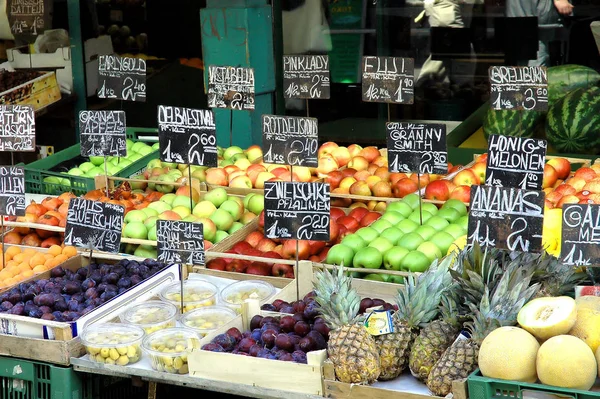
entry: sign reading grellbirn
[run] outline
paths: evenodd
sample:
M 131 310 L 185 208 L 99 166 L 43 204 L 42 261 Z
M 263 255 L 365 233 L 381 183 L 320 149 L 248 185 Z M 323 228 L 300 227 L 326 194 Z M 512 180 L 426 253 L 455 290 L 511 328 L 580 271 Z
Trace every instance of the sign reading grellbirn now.
M 596 266 L 600 265 L 600 205 L 594 204 L 563 204 L 562 221 L 561 254 L 560 258 L 563 263 L 576 266 Z
M 194 265 L 203 265 L 205 261 L 203 230 L 203 225 L 199 223 L 181 221 L 165 220 L 156 220 L 157 250 L 157 257 L 158 261 L 169 264 L 172 263 L 182 263 Z
M 541 190 L 543 178 L 547 143 L 545 140 L 530 138 L 495 135 L 491 135 L 488 140 L 488 154 L 486 172 L 486 184 L 491 186 L 508 187 L 513 187 L 522 189 Z
M 511 251 L 532 252 L 539 252 L 543 251 L 542 242 L 542 226 L 544 214 L 544 193 L 540 191 L 530 191 L 513 188 L 475 185 L 471 186 L 470 209 L 468 225 L 468 236 L 467 243 L 471 245 L 477 242 L 483 247 L 494 247 Z
M 81 111 L 79 115 L 79 122 L 81 155 L 86 157 L 93 156 L 108 156 L 123 157 L 127 156 L 125 111 Z
M 24 168 L 19 166 L 0 166 L 0 215 L 13 216 L 24 216 L 26 207 L 25 200 L 25 191 Z
M 393 122 L 386 123 L 387 135 L 388 166 L 389 172 L 448 174 L 448 169 L 446 135 L 446 124 L 424 124 Z
M 222 108 L 234 110 L 254 110 L 255 106 L 255 85 L 254 68 L 223 66 L 218 66 L 210 65 L 208 71 L 208 103 L 210 108 Z
M 160 159 L 164 162 L 216 167 L 218 158 L 216 132 L 213 112 L 209 110 L 202 110 L 160 105 L 158 109 L 158 119 L 159 139 Z
M 65 231 L 65 236 L 64 240 L 65 244 L 83 248 L 88 248 L 105 252 L 114 253 L 119 252 L 124 214 L 124 207 L 120 205 L 89 200 L 81 198 L 72 198 L 69 203 Z
M 400 104 L 414 104 L 414 59 L 410 58 L 363 56 L 362 69 L 362 100 L 368 102 L 376 102 Z
M 29 105 L 0 105 L 0 151 L 16 151 L 31 152 L 36 151 L 35 140 L 36 135 L 35 122 L 35 116 L 33 107 Z
M 548 80 L 546 67 L 540 66 L 524 66 L 520 67 L 512 66 L 493 66 L 489 68 L 489 76 L 491 88 L 491 92 L 490 103 L 492 108 L 496 110 L 523 110 L 548 111 Z
M 263 160 L 268 163 L 283 164 L 294 166 L 318 167 L 317 150 L 318 152 L 318 121 L 316 118 L 300 117 L 293 117 L 270 115 L 262 115 L 263 147 Z
M 330 84 L 329 57 L 326 55 L 286 55 L 283 59 L 283 65 L 284 69 L 283 76 L 283 89 L 285 98 L 307 99 L 330 99 Z
M 330 233 L 330 184 L 318 183 L 288 182 L 265 182 L 264 192 L 265 198 L 265 217 L 264 224 L 267 237 L 276 238 L 322 241 L 329 241 Z
M 146 102 L 146 61 L 142 59 L 136 58 L 122 57 L 114 55 L 102 55 L 98 57 L 99 61 L 99 82 L 98 97 L 108 99 L 124 100 L 138 102 Z
M 53 2 L 48 0 L 6 0 L 6 13 L 11 32 L 15 37 L 24 38 L 28 41 L 35 40 L 35 37 L 42 34 L 46 30 L 50 28 L 52 19 L 51 15 Z

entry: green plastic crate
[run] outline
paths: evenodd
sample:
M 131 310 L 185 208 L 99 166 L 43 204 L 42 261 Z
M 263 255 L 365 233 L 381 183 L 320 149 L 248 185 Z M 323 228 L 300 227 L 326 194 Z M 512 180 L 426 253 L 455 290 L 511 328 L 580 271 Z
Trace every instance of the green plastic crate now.
M 57 153 L 24 166 L 25 170 L 25 175 L 26 193 L 56 195 L 66 191 L 71 191 L 76 195 L 82 195 L 96 188 L 94 178 L 73 176 L 51 170 L 60 164 L 80 156 L 80 144 L 78 143 Z M 139 171 L 144 169 L 150 160 L 155 159 L 159 157 L 159 152 L 155 151 L 134 162 L 119 172 L 116 176 L 128 178 L 136 175 Z M 157 137 L 157 129 L 147 128 L 127 128 L 126 131 L 127 138 L 139 141 L 156 142 L 158 139 L 140 139 L 139 136 L 150 136 Z M 43 181 L 50 177 L 55 177 L 56 181 Z
M 130 380 L 126 379 L 79 373 L 74 371 L 72 367 L 63 367 L 32 361 L 4 357 L 0 357 L 0 398 L 5 399 L 134 399 L 147 397 L 147 388 L 132 387 Z
M 534 383 L 527 383 L 515 381 L 503 380 L 489 378 L 482 376 L 480 370 L 478 369 L 470 375 L 467 380 L 469 393 L 469 399 L 523 399 L 523 391 L 534 391 L 554 395 L 558 397 L 570 397 L 576 399 L 600 399 L 600 392 L 569 389 Z

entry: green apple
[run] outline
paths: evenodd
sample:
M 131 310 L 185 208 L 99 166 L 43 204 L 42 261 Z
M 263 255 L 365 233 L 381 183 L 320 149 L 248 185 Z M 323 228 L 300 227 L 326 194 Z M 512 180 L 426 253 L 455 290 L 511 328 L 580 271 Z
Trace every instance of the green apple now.
M 152 149 L 157 150 L 159 149 L 159 142 L 157 142 L 152 145 Z
M 182 219 L 190 215 L 191 214 L 191 210 L 190 209 L 189 204 L 187 205 L 178 205 L 173 207 L 172 210 L 173 212 L 177 213 L 180 217 Z
M 203 226 L 203 233 L 204 239 L 205 239 L 213 243 L 215 243 L 216 236 L 217 232 L 217 228 L 215 224 L 212 220 L 202 217 L 204 218 L 198 218 L 196 222 L 202 224 Z
M 422 219 L 422 223 L 424 224 L 426 223 L 428 219 L 432 217 L 432 214 L 424 210 L 421 214 L 418 209 L 415 209 L 408 218 L 409 219 L 417 223 L 417 224 L 421 224 L 421 217 Z
M 143 156 L 141 153 L 133 153 L 129 155 L 126 158 L 132 162 L 135 162 L 140 159 L 144 157 Z M 118 165 L 118 162 L 117 163 Z
M 390 225 L 395 225 L 399 223 L 401 221 L 405 219 L 405 217 L 401 214 L 397 212 L 393 211 L 386 211 L 379 220 L 385 220 L 392 224 Z
M 347 246 L 352 249 L 355 253 L 360 249 L 366 247 L 368 243 L 362 238 L 356 234 L 351 234 L 346 236 L 342 239 L 341 244 L 343 244 Z
M 89 158 L 91 163 L 96 166 L 102 165 L 104 161 L 104 157 L 100 156 L 90 156 Z
M 225 231 L 219 230 L 216 232 L 215 239 L 215 243 L 217 243 L 228 237 L 230 235 Z
M 387 275 L 372 273 L 370 273 L 363 277 L 364 280 L 376 281 L 383 282 L 387 282 L 387 279 L 385 278 Z
M 176 195 L 171 204 L 173 208 L 174 207 L 179 206 L 184 206 L 191 210 L 195 207 L 196 203 L 188 196 L 184 195 Z M 169 195 L 171 194 L 167 194 L 165 195 Z
M 144 224 L 148 230 L 149 231 L 150 231 L 152 227 L 156 225 L 156 221 L 158 220 L 158 214 L 155 216 L 151 216 L 145 219 Z
M 370 226 L 366 227 L 363 227 L 358 230 L 354 233 L 364 240 L 365 243 L 368 244 L 372 241 L 379 236 L 379 232 Z
M 380 234 L 386 229 L 392 227 L 392 223 L 386 220 L 383 220 L 379 219 L 368 226 L 374 229 Z
M 135 250 L 133 255 L 136 256 L 143 258 L 150 259 L 156 259 L 157 257 L 157 250 L 154 246 L 148 245 L 141 245 Z
M 432 262 L 436 259 L 440 259 L 442 257 L 442 253 L 438 247 L 432 242 L 430 241 L 426 241 L 419 245 L 418 249 L 416 250 L 422 252 L 428 258 L 430 262 Z
M 410 252 L 408 249 L 398 246 L 394 246 L 385 253 L 383 257 L 383 264 L 386 269 L 399 271 L 402 270 L 402 261 L 405 256 Z
M 224 231 L 224 232 L 228 231 L 231 227 L 235 220 L 230 213 L 222 209 L 216 209 L 209 217 L 215 224 L 218 230 Z
M 131 151 L 138 152 L 138 149 L 143 147 L 147 146 L 147 144 L 143 142 L 137 141 L 139 142 L 134 142 L 131 147 Z
M 390 275 L 388 281 L 390 283 L 400 284 L 404 284 L 405 283 L 405 279 L 404 276 L 392 275 Z
M 116 166 L 111 164 L 111 165 L 107 167 L 108 176 L 109 175 L 114 176 L 118 174 L 121 169 L 120 167 Z
M 205 194 L 203 199 L 209 201 L 213 203 L 215 207 L 219 208 L 221 204 L 226 201 L 228 196 L 226 190 L 223 188 L 214 188 Z
M 172 206 L 173 203 L 176 197 L 177 197 L 176 194 L 172 193 L 170 193 L 163 195 L 160 199 L 160 201 Z M 188 201 L 189 203 L 189 198 Z
M 368 247 L 376 248 L 382 255 L 384 254 L 390 249 L 394 246 L 390 241 L 385 238 L 381 237 L 378 237 L 372 241 L 368 244 Z
M 402 268 L 411 272 L 423 272 L 427 270 L 431 264 L 431 262 L 427 256 L 421 252 L 415 250 L 410 252 L 402 259 Z
M 148 231 L 148 240 L 155 241 L 157 240 L 157 235 L 156 230 L 157 230 L 156 226 L 156 222 Z
M 219 208 L 219 210 L 223 210 L 229 213 L 232 217 L 234 221 L 238 221 L 242 217 L 244 210 L 243 205 L 233 200 L 227 200 L 221 204 Z M 228 229 L 223 229 L 226 230 L 230 230 Z
M 133 148 L 134 142 L 130 139 L 126 139 L 126 147 L 129 153 L 129 151 L 131 151 L 132 146 Z
M 246 154 L 242 153 L 235 153 L 231 158 L 231 159 L 234 163 L 238 161 L 240 159 L 247 159 Z
M 411 232 L 411 233 L 406 234 L 399 240 L 397 245 L 405 248 L 411 251 L 416 250 L 416 249 L 419 245 L 425 241 L 419 234 L 415 232 Z
M 67 189 L 71 187 L 71 183 L 69 179 L 67 178 L 62 178 L 61 180 L 60 178 L 60 183 L 63 187 L 64 185 L 64 189 Z
M 132 163 L 133 162 L 128 159 L 124 158 L 120 158 L 120 162 L 119 160 L 116 165 L 122 170 L 131 165 Z
M 388 204 L 386 209 L 386 213 L 389 212 L 395 212 L 400 214 L 405 218 L 409 216 L 412 213 L 413 209 L 411 206 L 404 202 L 400 201 L 396 201 Z
M 413 221 L 409 219 L 404 219 L 395 226 L 405 234 L 415 231 L 419 226 L 419 223 Z
M 146 215 L 146 217 L 156 216 L 160 213 L 158 211 L 152 208 L 149 208 L 147 207 L 140 210 Z
M 207 218 L 211 216 L 217 209 L 217 208 L 212 202 L 205 200 L 203 200 L 198 203 L 194 208 L 192 213 L 198 217 L 201 218 Z
M 138 222 L 142 222 L 149 217 L 147 215 L 143 210 L 131 210 L 125 215 L 124 219 L 125 223 Z
M 156 210 L 159 214 L 172 209 L 172 208 L 168 203 L 161 201 L 156 201 L 149 204 L 148 207 L 149 208 Z
M 243 200 L 243 204 L 245 209 L 248 209 L 249 200 L 254 196 L 257 195 L 254 193 L 250 193 L 246 195 Z
M 95 166 L 93 163 L 89 162 L 85 162 L 79 165 L 79 169 L 85 173 L 94 168 Z
M 192 214 L 191 214 L 182 219 L 184 220 L 182 221 L 191 222 L 198 222 L 198 218 L 199 219 L 196 215 Z
M 155 186 L 156 191 L 158 191 L 164 193 L 169 193 L 173 192 L 175 188 L 173 184 L 169 184 L 174 182 L 178 179 L 173 176 L 174 175 L 168 174 L 164 175 L 162 175 L 158 176 L 155 180 L 161 182 L 167 183 L 165 184 L 156 183 Z
M 396 245 L 399 240 L 403 235 L 404 233 L 399 229 L 395 227 L 390 227 L 382 232 L 379 236 L 385 238 L 388 240 L 394 245 Z
M 453 208 L 443 208 L 438 211 L 438 212 L 436 216 L 444 218 L 446 220 L 450 223 L 451 223 L 457 220 L 461 217 L 460 212 Z
M 104 170 L 98 167 L 94 167 L 92 168 L 86 172 L 86 176 L 89 177 L 93 178 L 99 175 L 103 175 L 104 174 Z
M 81 169 L 77 168 L 73 168 L 66 172 L 70 175 L 75 176 L 80 176 L 84 175 L 84 173 Z
M 461 226 L 457 224 L 451 224 L 445 228 L 444 231 L 448 233 L 454 237 L 456 239 L 466 234 L 467 232 L 468 231 Z
M 236 146 L 232 146 L 224 150 L 223 157 L 226 160 L 231 160 L 234 155 L 237 154 L 242 153 L 243 155 L 243 151 L 240 147 Z
M 448 233 L 444 231 L 439 231 L 431 237 L 430 241 L 434 243 L 440 250 L 442 254 L 446 254 L 451 245 L 455 240 L 453 236 Z
M 228 200 L 236 201 L 240 206 L 243 206 L 243 199 L 238 196 L 232 195 L 228 195 L 227 197 L 227 201 Z
M 441 231 L 450 224 L 446 219 L 438 215 L 434 215 L 425 223 L 427 226 L 431 226 L 433 228 L 437 231 Z
M 352 248 L 344 244 L 336 244 L 328 251 L 325 263 L 335 265 L 340 265 L 351 266 L 354 256 L 354 252 Z
M 141 155 L 141 156 L 145 156 L 155 151 L 151 148 L 152 147 L 145 145 L 147 146 L 142 147 L 137 150 L 137 153 Z
M 425 202 L 421 204 L 421 209 L 430 213 L 433 215 L 436 215 L 439 210 L 437 206 L 432 203 L 429 203 Z
M 183 176 L 183 174 L 180 170 L 176 169 L 172 169 L 167 172 L 167 175 L 173 178 L 173 181 L 175 181 Z
M 162 168 L 162 161 L 161 163 L 160 159 L 157 158 L 149 161 L 147 165 L 147 169 L 150 170 L 156 168 Z
M 246 208 L 248 210 L 256 215 L 258 215 L 263 211 L 264 207 L 264 196 L 260 194 L 253 195 L 250 199 Z
M 244 226 L 242 223 L 238 222 L 234 222 L 232 225 L 232 227 L 228 230 L 228 234 L 230 235 L 234 233 L 240 229 Z
M 232 161 L 229 159 L 225 159 L 220 162 L 219 167 L 225 168 L 224 167 L 226 166 L 233 165 L 233 161 Z
M 419 207 L 420 198 L 419 195 L 415 194 L 416 193 L 412 193 L 407 195 L 400 201 L 408 205 L 413 211 Z
M 461 216 L 467 215 L 467 208 L 466 204 L 461 201 L 457 199 L 448 199 L 444 204 L 441 209 L 452 208 L 458 211 Z
M 147 239 L 148 231 L 146 227 L 143 222 L 139 221 L 132 221 L 134 222 L 127 223 L 123 231 L 123 236 L 128 238 L 141 239 Z
M 424 225 L 423 226 L 419 226 L 414 232 L 418 234 L 426 241 L 430 239 L 438 230 L 434 229 L 432 226 Z
M 464 215 L 466 216 L 462 216 L 457 220 L 453 223 L 462 227 L 466 232 L 468 229 L 468 223 L 469 219 L 468 215 Z
M 376 269 L 381 267 L 383 260 L 383 256 L 378 249 L 371 247 L 366 247 L 358 250 L 355 255 L 353 259 L 353 266 L 357 268 L 367 268 Z

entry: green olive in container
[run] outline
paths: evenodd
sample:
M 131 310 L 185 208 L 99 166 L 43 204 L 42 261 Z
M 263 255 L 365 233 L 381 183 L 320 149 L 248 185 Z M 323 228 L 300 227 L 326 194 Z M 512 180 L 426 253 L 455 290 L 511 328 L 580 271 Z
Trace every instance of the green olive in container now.
M 181 282 L 176 282 L 168 285 L 159 294 L 161 300 L 173 304 L 183 313 L 187 312 L 194 309 L 215 305 L 218 291 L 217 287 L 213 284 L 202 280 L 186 280 L 183 284 L 183 309 L 181 309 Z
M 194 349 L 200 349 L 200 338 L 197 333 L 192 330 L 185 328 L 172 328 L 157 331 L 145 337 L 142 344 L 144 352 L 150 357 L 152 368 L 157 371 L 175 374 L 186 374 L 189 372 L 188 365 L 188 355 Z
M 258 280 L 248 280 L 232 283 L 223 289 L 220 294 L 221 303 L 240 314 L 241 312 L 241 306 L 244 301 L 248 299 L 258 299 L 261 303 L 271 297 L 275 292 L 275 288 L 269 283 Z
M 148 334 L 162 329 L 171 328 L 176 326 L 176 320 L 178 309 L 175 305 L 167 302 L 157 301 L 148 301 L 131 307 L 119 316 L 122 323 L 136 325 L 142 328 Z
M 135 363 L 141 358 L 141 346 L 144 335 L 144 330 L 138 326 L 126 324 L 112 323 L 105 323 L 103 324 L 93 324 L 85 328 L 81 336 L 81 341 L 89 356 L 90 360 L 106 364 L 124 366 Z
M 186 327 L 192 329 L 198 333 L 200 337 L 203 337 L 230 321 L 237 316 L 237 313 L 229 308 L 224 306 L 216 306 L 197 309 L 184 314 L 180 319 L 181 324 Z

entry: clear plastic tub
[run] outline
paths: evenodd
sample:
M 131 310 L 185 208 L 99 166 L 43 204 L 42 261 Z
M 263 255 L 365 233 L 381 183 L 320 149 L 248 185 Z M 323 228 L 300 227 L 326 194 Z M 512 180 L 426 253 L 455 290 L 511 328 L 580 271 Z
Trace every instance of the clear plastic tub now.
M 275 288 L 269 283 L 257 280 L 246 280 L 233 283 L 223 289 L 220 294 L 222 304 L 237 312 L 238 314 L 241 313 L 241 304 L 247 299 L 258 299 L 261 303 L 272 296 L 275 292 Z
M 81 336 L 81 340 L 88 354 L 90 359 L 100 363 L 123 366 L 135 363 L 141 358 L 141 345 L 144 334 L 144 330 L 137 326 L 128 324 L 110 323 L 103 324 L 93 324 L 85 328 Z
M 148 334 L 162 329 L 171 328 L 176 326 L 176 317 L 179 309 L 171 303 L 159 301 L 149 301 L 133 306 L 120 315 L 120 322 L 139 326 Z
M 187 312 L 191 310 L 203 307 L 212 306 L 216 305 L 216 298 L 218 291 L 217 287 L 213 284 L 205 281 L 197 280 L 188 280 L 184 282 L 183 293 L 183 311 L 181 308 L 181 282 L 175 282 L 165 287 L 160 293 L 160 299 L 174 305 L 183 313 Z
M 166 372 L 174 374 L 186 374 L 189 372 L 188 367 L 188 354 L 194 349 L 200 348 L 200 338 L 197 333 L 192 330 L 185 328 L 171 328 L 157 331 L 145 337 L 142 344 L 143 350 L 150 358 L 153 369 L 162 372 Z
M 202 337 L 203 337 L 231 320 L 237 316 L 236 312 L 229 308 L 224 306 L 215 306 L 213 307 L 208 307 L 197 309 L 187 313 L 181 317 L 180 322 L 182 324 L 187 328 L 193 329 L 195 331 Z

